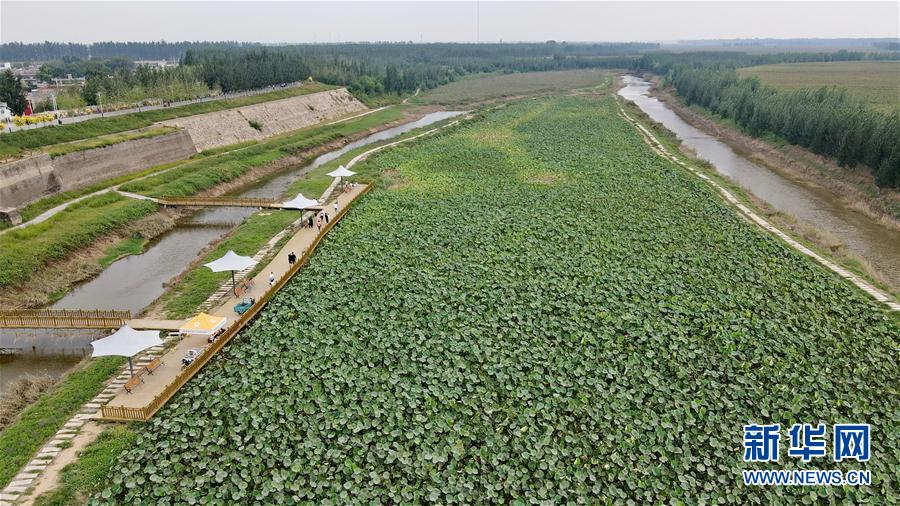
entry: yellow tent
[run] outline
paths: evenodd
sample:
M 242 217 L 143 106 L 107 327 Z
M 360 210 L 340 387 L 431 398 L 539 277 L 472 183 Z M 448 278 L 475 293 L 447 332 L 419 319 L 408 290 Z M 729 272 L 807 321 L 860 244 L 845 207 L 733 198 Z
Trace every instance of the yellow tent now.
M 213 316 L 205 313 L 201 313 L 190 319 L 183 324 L 179 330 L 180 333 L 185 334 L 209 335 L 214 333 L 225 325 L 227 321 L 226 317 Z

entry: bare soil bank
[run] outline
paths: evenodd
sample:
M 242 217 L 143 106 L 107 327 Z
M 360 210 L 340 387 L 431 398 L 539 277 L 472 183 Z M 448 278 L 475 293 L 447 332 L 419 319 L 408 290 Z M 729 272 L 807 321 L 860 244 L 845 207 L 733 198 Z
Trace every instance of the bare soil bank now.
M 187 217 L 195 211 L 188 209 L 174 209 L 164 209 L 145 217 L 118 231 L 100 238 L 88 247 L 73 251 L 67 259 L 49 264 L 33 278 L 16 289 L 0 293 L 0 305 L 7 309 L 22 309 L 43 307 L 57 300 L 79 283 L 87 281 L 103 271 L 98 261 L 105 256 L 109 248 L 137 234 L 150 241 L 175 227 L 178 220 Z M 236 179 L 199 193 L 200 196 L 218 196 L 231 192 L 296 165 L 303 164 L 320 155 L 340 148 L 349 143 L 385 129 L 391 128 L 417 119 L 430 112 L 432 108 L 419 108 L 408 113 L 404 119 L 383 124 L 330 142 L 252 169 Z M 214 247 L 227 233 L 209 245 Z
M 838 165 L 835 161 L 816 154 L 802 147 L 791 145 L 777 146 L 768 141 L 752 137 L 735 128 L 698 113 L 683 104 L 672 89 L 664 89 L 656 86 L 651 93 L 678 114 L 686 122 L 708 134 L 716 136 L 742 156 L 767 167 L 786 177 L 809 186 L 824 188 L 833 194 L 835 199 L 846 207 L 861 213 L 891 228 L 900 229 L 900 191 L 877 187 L 867 167 L 844 168 Z M 658 85 L 658 78 L 653 82 Z

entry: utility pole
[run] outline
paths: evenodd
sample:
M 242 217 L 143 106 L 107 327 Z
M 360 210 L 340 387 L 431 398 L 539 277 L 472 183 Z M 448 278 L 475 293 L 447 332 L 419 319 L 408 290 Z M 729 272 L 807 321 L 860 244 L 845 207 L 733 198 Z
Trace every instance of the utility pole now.
M 476 0 L 476 43 L 480 43 L 480 1 Z
M 97 94 L 98 98 L 101 116 L 101 117 L 105 117 L 104 114 L 102 104 L 102 92 L 98 92 Z

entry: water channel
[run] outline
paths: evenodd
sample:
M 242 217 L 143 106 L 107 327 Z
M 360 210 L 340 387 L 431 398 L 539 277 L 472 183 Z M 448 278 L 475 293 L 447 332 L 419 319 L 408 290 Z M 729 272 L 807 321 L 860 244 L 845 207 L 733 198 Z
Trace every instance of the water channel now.
M 229 231 L 256 210 L 252 208 L 211 208 L 199 211 L 180 221 L 176 227 L 157 238 L 140 254 L 123 258 L 113 263 L 97 276 L 77 286 L 51 307 L 55 309 L 129 309 L 136 315 L 164 293 L 164 283 L 183 271 L 209 243 Z M 461 114 L 466 111 L 441 111 L 428 114 L 417 120 L 375 133 L 350 143 L 339 149 L 321 155 L 308 164 L 291 168 L 232 194 L 239 197 L 279 199 L 293 182 L 308 172 L 357 148 L 386 140 Z M 11 354 L 0 357 L 0 394 L 13 381 L 24 374 L 46 372 L 54 376 L 60 374 L 76 363 L 81 356 L 50 354 L 30 350 L 24 353 Z
M 795 218 L 800 223 L 831 234 L 839 239 L 850 253 L 869 262 L 874 268 L 890 279 L 900 281 L 900 232 L 879 224 L 864 215 L 842 206 L 832 194 L 826 190 L 807 186 L 784 177 L 739 155 L 722 141 L 697 129 L 683 120 L 671 109 L 656 98 L 649 95 L 651 83 L 635 76 L 624 76 L 625 86 L 618 92 L 622 97 L 633 102 L 651 118 L 676 134 L 683 143 L 693 149 L 699 157 L 711 163 L 716 170 L 769 204 L 775 209 Z

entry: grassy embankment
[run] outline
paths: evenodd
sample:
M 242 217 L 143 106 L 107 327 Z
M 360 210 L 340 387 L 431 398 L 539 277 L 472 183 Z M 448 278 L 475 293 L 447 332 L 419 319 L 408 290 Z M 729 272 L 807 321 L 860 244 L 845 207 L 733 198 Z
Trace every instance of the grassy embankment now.
M 34 503 L 39 506 L 58 506 L 84 504 L 92 493 L 102 489 L 106 484 L 106 479 L 111 470 L 115 466 L 118 456 L 136 442 L 138 435 L 137 430 L 131 425 L 112 425 L 98 436 L 97 439 L 79 453 L 77 460 L 65 466 L 62 470 L 59 477 L 59 487 L 38 497 Z
M 4 487 L 34 455 L 43 444 L 86 402 L 98 394 L 103 389 L 103 384 L 109 377 L 120 369 L 125 360 L 120 357 L 106 357 L 92 360 L 65 375 L 52 389 L 22 411 L 17 419 L 0 433 L 0 488 Z
M 259 143 L 255 139 L 243 142 L 206 150 L 194 155 L 189 158 L 151 167 L 142 171 L 109 179 L 81 189 L 64 192 L 30 203 L 20 210 L 23 221 L 27 221 L 54 207 L 76 198 L 96 192 L 103 189 L 118 185 L 178 166 L 194 160 L 218 155 L 226 152 L 244 148 Z
M 157 210 L 158 206 L 154 202 L 131 199 L 112 192 L 91 197 L 74 204 L 42 223 L 10 231 L 0 237 L 0 287 L 11 287 L 24 282 L 48 262 L 64 259 L 72 252 L 89 245 L 95 240 Z M 233 180 L 253 168 L 291 156 L 325 143 L 358 133 L 402 117 L 404 108 L 394 107 L 356 119 L 330 126 L 311 127 L 219 155 L 198 157 L 165 173 L 123 185 L 121 189 L 156 196 L 181 196 L 190 195 Z M 127 252 L 139 251 L 138 238 L 124 238 L 127 243 L 116 247 L 105 255 L 105 261 L 109 262 Z
M 569 70 L 565 71 L 532 72 L 505 74 L 479 74 L 469 75 L 451 83 L 423 92 L 409 100 L 413 104 L 434 104 L 447 105 L 486 101 L 518 96 L 561 93 L 575 89 L 588 88 L 600 86 L 607 87 L 611 82 L 613 74 L 602 70 Z
M 617 116 L 612 98 L 571 97 L 518 102 L 488 114 L 484 120 L 367 161 L 362 174 L 394 173 L 391 188 L 368 195 L 322 245 L 301 276 L 296 276 L 253 322 L 147 425 L 139 441 L 122 455 L 109 480 L 108 503 L 146 502 L 163 495 L 176 502 L 419 502 L 474 503 L 524 501 L 563 503 L 606 499 L 612 502 L 725 502 L 733 504 L 795 502 L 810 497 L 827 502 L 892 502 L 899 441 L 891 421 L 896 410 L 895 322 L 849 284 L 744 220 L 701 180 L 652 153 L 632 126 Z M 750 419 L 781 422 L 867 420 L 883 438 L 872 438 L 871 487 L 766 488 L 741 487 L 740 426 Z M 264 463 L 240 450 L 250 445 L 271 457 Z M 857 469 L 856 463 L 819 462 L 823 469 Z M 786 469 L 803 468 L 788 458 Z
M 900 111 L 900 61 L 848 61 L 839 62 L 786 63 L 737 69 L 741 77 L 757 76 L 762 83 L 780 90 L 791 91 L 801 89 L 817 89 L 823 87 L 847 88 L 848 93 L 864 101 L 872 107 L 887 114 Z
M 360 118 L 328 126 L 315 126 L 274 137 L 266 141 L 212 158 L 197 160 L 163 174 L 128 183 L 122 186 L 122 190 L 143 194 L 154 197 L 167 196 L 187 196 L 235 179 L 254 167 L 258 167 L 330 142 L 356 134 L 402 118 L 404 107 L 397 106 L 373 113 Z
M 51 127 L 0 134 L 0 160 L 17 155 L 26 151 L 62 143 L 83 140 L 148 127 L 157 122 L 188 116 L 218 111 L 333 89 L 334 87 L 314 82 L 300 87 L 281 90 L 250 96 L 191 104 L 178 107 L 160 109 L 104 118 L 91 119 L 82 122 Z
M 140 139 L 151 138 L 166 134 L 176 130 L 174 127 L 166 126 L 158 126 L 137 130 L 101 136 L 79 141 L 52 145 L 44 149 L 52 159 L 67 154 L 93 149 L 106 147 L 123 142 Z
M 58 214 L 41 223 L 23 228 L 10 231 L 0 237 L 0 288 L 13 289 L 18 284 L 25 282 L 47 263 L 64 259 L 73 251 L 90 245 L 93 241 L 157 210 L 158 206 L 153 202 L 128 198 L 114 193 L 105 193 L 73 204 Z

